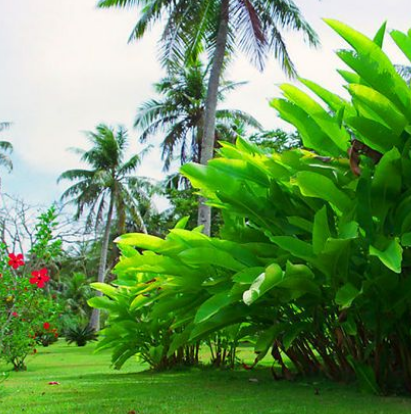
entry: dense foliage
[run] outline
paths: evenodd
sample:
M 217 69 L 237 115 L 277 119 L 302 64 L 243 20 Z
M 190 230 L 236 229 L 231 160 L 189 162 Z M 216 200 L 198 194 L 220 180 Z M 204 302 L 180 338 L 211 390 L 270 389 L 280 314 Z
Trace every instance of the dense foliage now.
M 336 380 L 348 380 L 354 376 L 369 390 L 378 392 L 397 385 L 411 390 L 411 336 L 409 327 L 411 282 L 409 276 L 411 236 L 411 159 L 411 90 L 382 50 L 385 27 L 381 29 L 373 41 L 337 21 L 327 21 L 354 49 L 341 51 L 337 54 L 354 72 L 341 71 L 352 99 L 348 101 L 309 81 L 301 81 L 326 104 L 326 108 L 296 86 L 283 85 L 284 99 L 275 99 L 272 103 L 282 117 L 298 128 L 304 148 L 268 155 L 257 147 L 239 139 L 236 145 L 224 143 L 219 157 L 209 162 L 208 166 L 187 165 L 181 170 L 212 206 L 222 210 L 225 220 L 221 239 L 206 237 L 199 228 L 189 232 L 180 226 L 170 232 L 165 240 L 142 234 L 129 234 L 120 238 L 124 254 L 116 269 L 118 277 L 114 286 L 94 286 L 107 294 L 101 303 L 92 303 L 110 310 L 110 326 L 106 332 L 115 348 L 115 360 L 124 359 L 138 351 L 142 344 L 132 330 L 156 326 L 170 336 L 160 345 L 163 356 L 168 357 L 186 345 L 209 340 L 211 335 L 228 327 L 235 327 L 235 341 L 246 339 L 255 343 L 256 362 L 270 351 L 286 379 L 296 372 L 304 375 L 322 373 Z M 411 35 L 393 31 L 391 36 L 407 57 L 411 58 Z M 139 321 L 134 317 L 137 311 L 144 316 Z

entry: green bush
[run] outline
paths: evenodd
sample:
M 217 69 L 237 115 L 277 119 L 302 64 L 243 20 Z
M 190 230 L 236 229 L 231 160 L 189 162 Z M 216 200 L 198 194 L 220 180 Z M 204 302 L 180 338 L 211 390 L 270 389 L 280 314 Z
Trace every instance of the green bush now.
M 37 352 L 35 348 L 42 336 L 57 336 L 57 330 L 50 331 L 51 326 L 57 320 L 60 308 L 50 293 L 49 286 L 50 277 L 47 267 L 52 259 L 60 253 L 61 241 L 53 239 L 53 233 L 56 223 L 56 208 L 52 207 L 40 215 L 34 228 L 33 246 L 26 258 L 21 254 L 16 254 L 9 252 L 8 247 L 5 243 L 0 243 L 0 359 L 13 365 L 14 371 L 26 370 L 25 360 L 29 354 Z M 44 339 L 44 343 L 50 343 L 52 338 Z
M 208 167 L 191 164 L 183 167 L 182 172 L 214 208 L 221 209 L 224 219 L 220 239 L 207 237 L 198 229 L 188 231 L 179 226 L 164 239 L 140 234 L 125 235 L 118 240 L 126 253 L 115 269 L 118 277 L 113 286 L 94 285 L 107 296 L 91 303 L 110 311 L 109 346 L 116 344 L 115 353 L 125 359 L 134 353 L 125 346 L 122 355 L 119 344 L 128 336 L 134 338 L 137 347 L 142 346 L 134 332 L 155 325 L 163 332 L 167 332 L 167 345 L 159 344 L 161 357 L 168 357 L 181 348 L 209 338 L 227 327 L 239 326 L 235 336 L 235 341 L 248 340 L 255 344 L 256 362 L 270 352 L 279 367 L 274 375 L 290 378 L 297 373 L 302 375 L 323 374 L 338 381 L 356 378 L 364 388 L 376 393 L 399 387 L 411 391 L 411 279 L 409 275 L 411 236 L 411 89 L 382 50 L 385 25 L 372 40 L 339 22 L 327 21 L 329 25 L 349 43 L 354 50 L 338 51 L 338 55 L 352 70 L 341 72 L 352 99 L 348 101 L 307 80 L 300 81 L 312 94 L 307 93 L 293 85 L 282 85 L 284 97 L 271 102 L 282 118 L 296 126 L 302 139 L 303 148 L 267 155 L 266 151 L 241 139 L 235 145 L 223 143 L 218 157 L 209 162 Z M 407 57 L 411 59 L 411 35 L 393 31 L 390 35 Z M 145 315 L 140 321 L 134 316 L 137 310 Z M 313 92 L 324 104 L 311 97 Z

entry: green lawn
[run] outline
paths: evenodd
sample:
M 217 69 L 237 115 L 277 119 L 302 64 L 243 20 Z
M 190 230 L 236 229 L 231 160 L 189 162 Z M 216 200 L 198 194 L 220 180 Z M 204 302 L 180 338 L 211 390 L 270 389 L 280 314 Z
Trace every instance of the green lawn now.
M 237 372 L 202 370 L 178 371 L 156 374 L 145 371 L 145 367 L 135 362 L 129 362 L 120 373 L 109 368 L 109 353 L 93 354 L 93 345 L 81 349 L 60 343 L 49 348 L 43 348 L 29 362 L 29 372 L 12 373 L 0 391 L 0 413 L 59 414 L 103 414 L 107 413 L 174 414 L 222 413 L 227 414 L 351 414 L 398 414 L 411 412 L 411 399 L 401 398 L 382 398 L 363 394 L 350 387 L 328 383 L 274 382 L 268 370 L 262 369 L 252 373 L 242 370 Z M 61 382 L 58 386 L 47 385 L 51 381 Z M 250 382 L 249 378 L 256 378 L 259 382 Z

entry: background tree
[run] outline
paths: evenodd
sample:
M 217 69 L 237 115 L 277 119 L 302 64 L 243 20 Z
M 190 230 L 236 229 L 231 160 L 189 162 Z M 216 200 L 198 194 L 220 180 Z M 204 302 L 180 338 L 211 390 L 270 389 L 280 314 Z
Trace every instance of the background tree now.
M 78 219 L 87 211 L 86 227 L 95 225 L 96 229 L 104 222 L 104 227 L 98 273 L 98 282 L 104 282 L 107 270 L 107 255 L 113 218 L 117 218 L 119 229 L 124 228 L 126 212 L 132 216 L 142 232 L 146 232 L 146 228 L 139 209 L 139 200 L 149 198 L 143 193 L 147 186 L 147 180 L 141 179 L 133 175 L 140 165 L 143 157 L 148 148 L 126 160 L 125 159 L 128 142 L 128 135 L 126 130 L 121 127 L 114 129 L 101 123 L 94 132 L 88 132 L 87 137 L 92 147 L 88 150 L 76 148 L 73 151 L 81 156 L 81 161 L 89 165 L 90 169 L 75 169 L 66 171 L 59 177 L 58 181 L 65 180 L 76 182 L 64 192 L 61 199 L 68 200 L 78 207 L 74 218 Z M 100 313 L 94 309 L 90 321 L 90 325 L 94 330 L 99 330 Z
M 11 143 L 7 141 L 0 141 L 0 165 L 6 167 L 10 172 L 13 168 L 13 164 L 9 156 L 9 154 L 13 151 L 13 147 Z M 0 122 L 0 132 L 4 131 L 5 129 L 9 128 L 10 124 L 9 122 Z
M 207 94 L 207 85 L 209 74 L 209 67 L 205 67 L 199 60 L 186 67 L 176 64 L 171 67 L 168 75 L 155 85 L 155 90 L 160 95 L 160 99 L 152 99 L 142 104 L 138 110 L 134 126 L 141 131 L 140 141 L 144 142 L 152 136 L 160 132 L 165 134 L 161 146 L 165 172 L 168 170 L 177 153 L 181 164 L 188 162 L 200 162 L 201 156 L 201 141 L 203 134 L 203 129 L 205 113 L 205 102 Z M 222 135 L 226 138 L 225 132 L 236 122 L 242 122 L 244 128 L 249 127 L 259 130 L 262 128 L 258 121 L 246 112 L 236 109 L 219 109 L 216 114 L 217 122 L 216 136 Z M 219 102 L 223 101 L 226 93 L 232 91 L 238 86 L 244 84 L 230 81 L 223 81 L 220 86 L 218 96 Z
M 271 51 L 289 76 L 294 76 L 296 71 L 286 46 L 282 33 L 283 29 L 302 32 L 309 44 L 318 45 L 318 39 L 316 33 L 304 19 L 299 9 L 292 0 L 212 0 L 208 1 L 184 0 L 177 2 L 170 0 L 100 0 L 97 4 L 101 7 L 118 7 L 141 6 L 140 15 L 129 40 L 139 40 L 153 24 L 166 16 L 166 23 L 161 40 L 163 52 L 162 60 L 165 65 L 184 59 L 195 59 L 202 52 L 207 52 L 211 58 L 211 68 L 208 85 L 204 119 L 204 128 L 201 146 L 201 163 L 205 164 L 213 157 L 218 93 L 224 65 L 236 49 L 243 51 L 258 68 L 263 69 L 267 56 Z M 198 223 L 204 225 L 204 232 L 210 235 L 211 211 L 202 200 L 199 208 Z

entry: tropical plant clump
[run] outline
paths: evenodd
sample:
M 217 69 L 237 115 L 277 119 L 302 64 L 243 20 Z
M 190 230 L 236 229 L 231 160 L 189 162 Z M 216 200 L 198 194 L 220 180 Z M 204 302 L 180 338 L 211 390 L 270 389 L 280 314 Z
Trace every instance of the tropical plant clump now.
M 118 241 L 123 248 L 123 256 L 115 271 L 118 277 L 113 286 L 96 285 L 107 296 L 91 305 L 104 307 L 110 312 L 109 345 L 114 347 L 116 357 L 124 360 L 133 354 L 131 347 L 121 349 L 120 342 L 132 337 L 136 340 L 134 352 L 139 352 L 142 345 L 134 334 L 135 325 L 141 330 L 154 325 L 167 331 L 167 345 L 159 350 L 168 358 L 183 347 L 206 341 L 224 329 L 237 326 L 236 341 L 246 340 L 254 344 L 257 363 L 270 352 L 275 363 L 273 372 L 276 377 L 292 378 L 296 375 L 322 374 L 337 381 L 357 379 L 364 388 L 377 393 L 399 388 L 411 391 L 411 336 L 409 325 L 411 310 L 411 279 L 409 275 L 411 232 L 411 89 L 382 49 L 385 31 L 385 24 L 372 40 L 340 22 L 328 20 L 329 24 L 353 49 L 339 51 L 338 55 L 351 70 L 340 70 L 351 98 L 347 100 L 310 81 L 301 79 L 301 83 L 319 98 L 322 103 L 298 87 L 287 84 L 282 86 L 283 98 L 271 102 L 282 118 L 297 127 L 303 147 L 271 154 L 240 138 L 235 145 L 224 142 L 218 156 L 205 166 L 191 164 L 183 167 L 182 172 L 210 205 L 221 210 L 224 218 L 220 239 L 203 235 L 200 227 L 188 232 L 181 223 L 163 239 L 142 234 L 123 235 Z M 390 36 L 411 61 L 411 33 L 393 31 Z M 145 315 L 138 320 L 130 315 L 138 311 Z
M 88 325 L 77 325 L 67 329 L 65 333 L 65 338 L 68 344 L 76 343 L 77 346 L 82 347 L 86 345 L 89 342 L 97 341 L 98 336 L 94 329 Z

